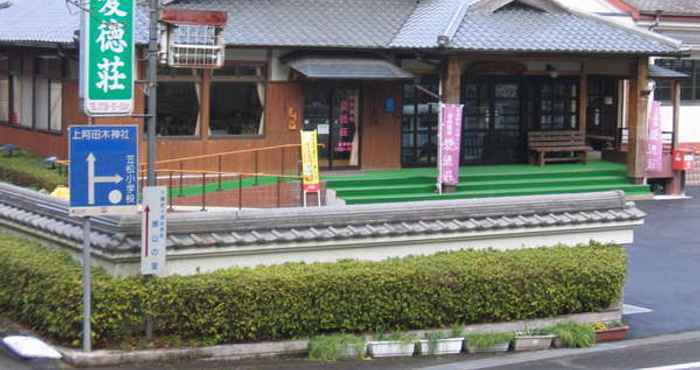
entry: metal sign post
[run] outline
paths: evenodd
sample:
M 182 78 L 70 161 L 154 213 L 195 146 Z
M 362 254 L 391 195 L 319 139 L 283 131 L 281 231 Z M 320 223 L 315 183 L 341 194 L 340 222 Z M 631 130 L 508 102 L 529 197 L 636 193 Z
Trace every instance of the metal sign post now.
M 82 277 L 83 283 L 83 324 L 82 343 L 83 351 L 87 352 L 91 352 L 91 323 L 89 319 L 91 316 L 91 271 L 90 248 L 90 217 L 83 217 L 83 273 Z
M 137 209 L 138 191 L 138 125 L 82 125 L 69 127 L 69 159 L 70 215 L 82 217 L 83 237 L 83 326 L 82 341 L 83 350 L 87 352 L 91 351 L 91 288 L 90 215 L 125 214 L 135 213 Z

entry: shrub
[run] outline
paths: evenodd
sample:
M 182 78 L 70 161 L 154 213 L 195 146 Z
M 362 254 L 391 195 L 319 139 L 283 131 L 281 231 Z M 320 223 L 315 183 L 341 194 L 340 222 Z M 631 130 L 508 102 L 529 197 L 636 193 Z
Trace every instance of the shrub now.
M 366 344 L 363 338 L 349 334 L 336 334 L 332 335 L 324 335 L 312 337 L 309 343 L 309 359 L 323 361 L 334 361 L 347 358 L 364 358 L 366 350 Z
M 173 276 L 145 281 L 138 278 L 113 278 L 96 269 L 94 277 L 94 304 L 92 321 L 96 343 L 119 340 L 142 333 L 144 312 L 154 317 L 154 328 L 157 334 L 179 336 L 185 340 L 196 338 L 207 344 L 306 337 L 329 332 L 367 332 L 385 328 L 392 331 L 448 326 L 453 323 L 473 323 L 520 320 L 607 309 L 620 298 L 626 271 L 626 256 L 623 248 L 615 245 L 592 244 L 587 246 L 544 248 L 502 252 L 490 250 L 469 250 L 374 262 L 359 261 L 307 264 L 296 263 L 258 268 L 234 268 L 192 276 Z M 81 292 L 79 265 L 63 253 L 51 251 L 26 240 L 0 235 L 0 311 L 64 343 L 76 343 L 80 336 Z
M 55 170 L 46 168 L 42 162 L 42 158 L 24 150 L 18 150 L 10 157 L 0 155 L 0 181 L 8 182 L 19 186 L 28 187 L 53 191 L 57 186 L 66 184 L 66 179 L 65 170 L 62 174 Z

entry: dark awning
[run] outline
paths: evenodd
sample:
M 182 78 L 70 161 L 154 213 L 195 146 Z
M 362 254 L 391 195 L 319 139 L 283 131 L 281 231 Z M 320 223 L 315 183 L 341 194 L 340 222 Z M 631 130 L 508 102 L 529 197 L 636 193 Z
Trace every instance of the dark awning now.
M 657 80 L 667 79 L 685 79 L 689 77 L 689 76 L 683 73 L 679 72 L 653 64 L 649 66 L 649 78 Z
M 288 65 L 308 78 L 321 79 L 369 79 L 392 80 L 411 79 L 415 77 L 412 74 L 382 59 L 364 58 L 311 57 L 302 57 L 288 62 Z

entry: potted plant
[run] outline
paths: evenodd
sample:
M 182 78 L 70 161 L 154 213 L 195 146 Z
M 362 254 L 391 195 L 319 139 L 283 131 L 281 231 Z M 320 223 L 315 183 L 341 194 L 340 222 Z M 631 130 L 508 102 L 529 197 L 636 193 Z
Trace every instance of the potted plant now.
M 426 332 L 423 339 L 418 341 L 418 352 L 422 355 L 432 355 L 457 354 L 461 352 L 463 345 L 464 338 L 462 336 L 462 330 L 460 326 L 459 328 L 453 328 L 453 329 L 449 336 L 440 331 L 432 332 Z
M 522 331 L 516 332 L 513 342 L 513 351 L 524 351 L 541 350 L 550 348 L 555 335 L 551 334 L 546 331 L 539 329 L 528 329 L 527 327 Z
M 376 341 L 368 341 L 368 352 L 373 358 L 386 357 L 412 356 L 415 350 L 415 343 L 417 342 L 418 338 L 414 335 L 401 332 L 396 332 L 388 336 L 381 333 L 379 334 Z
M 321 361 L 333 361 L 347 359 L 361 359 L 365 357 L 366 349 L 366 344 L 364 338 L 348 334 L 336 334 L 332 335 L 321 335 L 312 338 L 309 343 L 309 359 Z
M 595 344 L 595 334 L 593 329 L 590 325 L 568 322 L 566 323 L 560 323 L 548 328 L 543 329 L 547 332 L 556 336 L 552 343 L 555 348 L 581 348 L 590 347 Z
M 596 342 L 606 342 L 623 340 L 629 330 L 629 326 L 624 324 L 620 321 L 615 321 L 607 323 L 603 322 L 598 322 L 592 325 L 595 332 Z
M 510 344 L 514 337 L 514 332 L 504 332 L 500 333 L 496 332 L 497 333 L 475 333 L 467 335 L 464 342 L 465 348 L 468 353 L 483 353 L 502 352 L 506 352 L 509 350 Z

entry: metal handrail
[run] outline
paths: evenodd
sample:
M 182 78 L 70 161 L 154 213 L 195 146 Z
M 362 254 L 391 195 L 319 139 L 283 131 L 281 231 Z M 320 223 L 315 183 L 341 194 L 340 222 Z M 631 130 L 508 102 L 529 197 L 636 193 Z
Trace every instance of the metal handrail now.
M 281 149 L 295 147 L 300 147 L 302 144 L 281 144 L 273 146 L 260 148 L 255 148 L 239 150 L 224 152 L 185 157 L 169 159 L 165 160 L 155 161 L 154 165 L 173 163 L 190 160 L 205 159 L 229 155 L 249 153 L 258 152 L 277 149 Z M 141 166 L 145 166 L 147 164 L 142 161 Z

